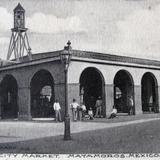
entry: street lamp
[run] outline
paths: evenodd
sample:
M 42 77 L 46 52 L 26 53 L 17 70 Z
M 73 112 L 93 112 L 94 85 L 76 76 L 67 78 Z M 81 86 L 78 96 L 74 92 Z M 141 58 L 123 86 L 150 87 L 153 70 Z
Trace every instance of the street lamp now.
M 71 43 L 69 40 L 67 43 L 67 46 L 65 46 L 63 51 L 60 54 L 61 63 L 64 65 L 65 81 L 65 114 L 64 127 L 65 125 L 64 134 L 64 140 L 71 140 L 70 131 L 70 119 L 68 111 L 68 76 L 67 72 L 68 74 L 68 69 L 70 62 L 72 54 L 71 51 L 72 53 L 71 49 L 72 51 Z

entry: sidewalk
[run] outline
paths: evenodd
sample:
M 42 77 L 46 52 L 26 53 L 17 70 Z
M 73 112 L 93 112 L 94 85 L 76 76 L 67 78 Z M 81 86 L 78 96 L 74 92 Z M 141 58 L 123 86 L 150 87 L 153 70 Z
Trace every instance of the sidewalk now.
M 113 119 L 108 119 L 104 118 L 100 119 L 102 118 L 96 118 L 95 117 L 94 122 L 103 122 L 107 123 L 105 122 L 110 123 L 125 122 L 130 121 L 144 119 L 160 118 L 160 113 L 153 113 L 151 114 L 134 115 L 129 115 L 131 116 L 127 115 L 121 116 L 123 115 L 117 116 L 117 117 Z
M 52 120 L 48 121 L 47 120 L 45 121 L 0 121 L 0 141 L 1 143 L 22 141 L 36 139 L 46 137 L 62 135 L 64 134 L 64 123 L 56 123 Z M 140 115 L 134 116 L 120 116 L 114 119 L 109 120 L 105 118 L 99 118 L 95 119 L 92 121 L 83 121 L 71 122 L 71 133 L 80 133 L 80 132 L 96 130 L 100 129 L 111 128 L 116 127 L 129 125 L 147 122 L 150 121 L 160 120 L 160 114 L 146 114 L 139 116 Z

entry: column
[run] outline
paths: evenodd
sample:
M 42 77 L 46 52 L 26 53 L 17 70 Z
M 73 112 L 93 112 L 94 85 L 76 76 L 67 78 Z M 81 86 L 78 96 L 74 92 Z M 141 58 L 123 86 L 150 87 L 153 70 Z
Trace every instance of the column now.
M 2 83 L 3 77 L 4 76 L 0 77 L 0 83 L 1 81 L 0 90 L 0 119 L 2 119 L 2 104 L 3 98 L 2 97 L 3 93 L 2 88 Z
M 18 102 L 19 110 L 18 119 L 21 120 L 30 120 L 32 119 L 31 114 L 31 102 L 30 97 L 31 99 L 30 92 L 30 87 L 19 87 L 18 90 Z
M 2 118 L 2 95 L 1 94 L 2 94 L 0 89 L 0 118 L 1 120 Z
M 138 114 L 142 114 L 143 113 L 142 110 L 142 104 L 141 91 L 141 86 L 139 85 L 135 85 L 134 88 L 134 92 L 135 98 L 134 96 L 135 100 L 135 114 L 137 115 Z
M 64 120 L 65 108 L 65 84 L 63 83 L 56 83 L 54 86 L 55 99 L 58 99 L 59 103 L 60 101 L 61 110 L 61 114 L 62 120 Z
M 55 84 L 55 99 L 58 99 L 60 103 L 61 107 L 62 120 L 64 120 L 65 103 L 65 94 L 64 90 L 65 92 L 65 87 L 64 83 L 60 83 L 62 84 Z M 68 106 L 69 115 L 72 116 L 70 106 L 70 104 L 72 101 L 74 97 L 80 105 L 79 85 L 79 83 L 75 83 L 77 84 L 68 84 L 68 104 L 69 108 Z
M 157 95 L 158 101 L 157 99 L 158 103 L 158 107 L 157 105 L 159 113 L 160 111 L 160 86 L 158 86 L 157 91 Z
M 72 113 L 70 107 L 71 102 L 72 104 L 73 98 L 76 99 L 76 100 L 80 106 L 80 90 L 79 83 L 71 83 L 73 84 L 68 84 L 68 104 L 69 108 L 68 106 L 69 112 L 69 114 L 72 121 L 73 116 L 72 118 Z
M 105 102 L 106 106 L 106 116 L 109 116 L 112 110 L 113 110 L 114 100 L 114 85 L 112 84 L 106 84 L 105 86 L 106 100 L 106 104 Z

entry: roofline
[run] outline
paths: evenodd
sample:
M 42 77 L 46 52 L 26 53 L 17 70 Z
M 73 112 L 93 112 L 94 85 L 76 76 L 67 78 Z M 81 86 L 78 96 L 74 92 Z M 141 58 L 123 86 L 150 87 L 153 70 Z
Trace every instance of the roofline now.
M 19 2 L 17 5 L 13 10 L 15 13 L 15 9 L 17 11 L 24 11 L 25 13 L 25 10 Z M 17 8 L 18 8 L 18 9 L 17 10 Z M 19 10 L 19 8 L 20 8 L 20 9 Z
M 147 61 L 145 60 L 150 61 L 155 61 L 160 63 L 160 61 L 158 60 L 154 60 L 145 58 L 141 58 L 130 56 L 124 56 L 116 54 L 114 54 L 108 53 L 110 54 L 106 53 L 92 51 L 78 50 L 72 50 L 75 51 L 86 53 L 90 53 L 93 54 L 91 53 L 95 54 L 99 54 L 105 56 L 119 57 L 122 58 L 127 58 L 141 60 Z
M 149 60 L 145 59 L 135 58 L 124 56 L 120 56 L 108 54 L 93 52 L 84 51 L 76 50 L 72 50 L 73 52 L 72 56 L 71 61 L 79 61 L 91 63 L 102 64 L 110 65 L 123 66 L 138 68 L 144 68 L 151 69 L 160 70 L 160 66 L 160 61 Z M 26 61 L 21 63 L 11 64 L 4 66 L 3 65 L 0 69 L 0 71 L 9 70 L 11 70 L 17 68 L 25 67 L 29 66 L 36 65 L 43 63 L 47 63 L 53 61 L 60 61 L 60 59 L 59 55 L 62 50 L 57 50 L 59 51 L 51 52 L 47 52 L 43 53 L 44 54 L 51 54 L 51 56 L 49 57 L 43 57 L 39 59 L 37 59 L 30 61 Z M 119 61 L 119 59 L 114 61 L 114 60 L 109 59 L 109 60 L 104 59 L 107 57 L 108 59 L 109 55 L 111 58 L 115 58 L 117 57 L 122 59 L 124 58 L 137 60 L 146 61 L 146 60 L 150 62 L 157 62 L 159 65 L 155 65 L 153 64 L 151 65 L 147 64 L 135 63 Z M 97 56 L 101 56 L 101 58 L 97 58 Z M 93 55 L 96 57 L 90 57 L 90 55 L 93 56 Z M 41 53 L 39 53 L 38 54 L 39 55 L 43 54 Z M 37 54 L 35 54 L 33 55 L 36 56 Z
M 145 61 L 156 62 L 160 64 L 160 60 L 156 60 L 144 58 L 140 58 L 131 56 L 124 56 L 116 54 L 106 53 L 92 51 L 78 50 L 74 49 L 72 50 L 73 54 L 71 55 L 78 57 L 76 56 L 80 56 L 85 57 L 87 53 L 88 54 L 99 54 L 99 56 L 103 56 L 103 58 L 108 56 L 113 57 L 124 58 L 138 60 Z M 34 57 L 34 55 L 49 54 L 58 52 L 62 52 L 64 50 L 57 50 L 55 51 L 43 52 L 32 54 Z M 78 54 L 76 53 L 74 52 L 78 52 Z

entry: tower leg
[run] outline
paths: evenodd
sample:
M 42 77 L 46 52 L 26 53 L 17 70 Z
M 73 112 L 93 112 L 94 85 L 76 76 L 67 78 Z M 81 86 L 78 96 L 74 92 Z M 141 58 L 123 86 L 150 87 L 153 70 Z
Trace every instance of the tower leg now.
M 12 29 L 12 33 L 10 41 L 8 50 L 7 59 L 8 60 L 10 59 L 14 51 L 14 58 L 18 61 L 23 57 L 25 52 L 26 52 L 27 56 L 28 55 L 30 61 L 32 59 L 31 50 L 30 46 L 29 45 L 28 37 L 26 32 L 27 30 L 28 29 L 18 30 Z

